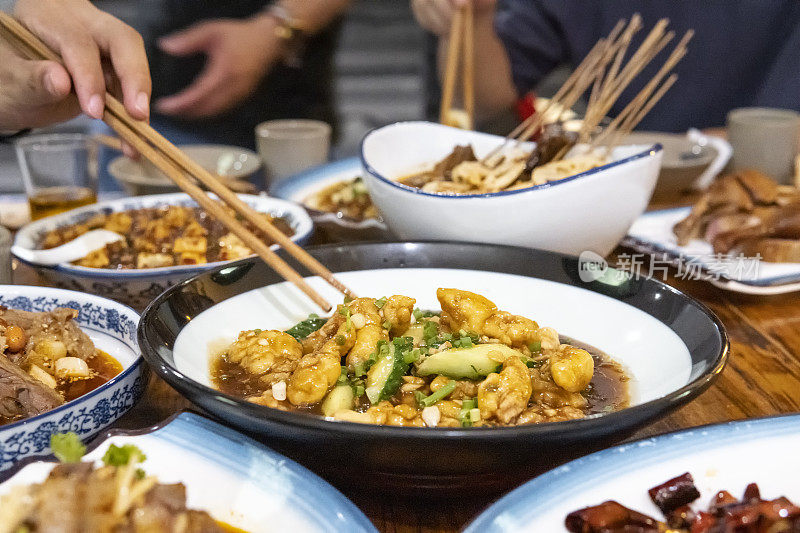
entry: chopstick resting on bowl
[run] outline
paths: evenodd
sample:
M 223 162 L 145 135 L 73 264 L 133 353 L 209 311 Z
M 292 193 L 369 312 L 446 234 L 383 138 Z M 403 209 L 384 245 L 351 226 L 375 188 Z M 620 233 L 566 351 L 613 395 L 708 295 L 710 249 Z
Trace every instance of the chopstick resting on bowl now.
M 346 296 L 354 297 L 353 293 L 333 276 L 328 269 L 250 207 L 209 172 L 191 159 L 146 123 L 132 118 L 119 100 L 107 93 L 105 97 L 106 105 L 103 120 L 125 141 L 151 162 L 211 215 L 222 223 L 282 277 L 296 286 L 325 311 L 330 311 L 333 307 L 260 238 L 248 229 L 233 215 L 226 210 L 226 205 L 278 244 L 303 265 Z M 12 16 L 0 11 L 0 29 L 3 35 L 17 50 L 30 59 L 46 59 L 62 63 L 61 58 Z M 213 199 L 202 190 L 198 183 L 203 185 L 216 194 L 218 200 Z
M 474 126 L 475 103 L 474 92 L 474 19 L 472 2 L 469 2 L 458 10 L 453 17 L 450 31 L 442 89 L 442 99 L 440 109 L 440 123 L 448 125 L 471 130 Z M 463 101 L 464 109 L 453 108 L 458 71 L 463 59 L 462 79 L 463 87 Z

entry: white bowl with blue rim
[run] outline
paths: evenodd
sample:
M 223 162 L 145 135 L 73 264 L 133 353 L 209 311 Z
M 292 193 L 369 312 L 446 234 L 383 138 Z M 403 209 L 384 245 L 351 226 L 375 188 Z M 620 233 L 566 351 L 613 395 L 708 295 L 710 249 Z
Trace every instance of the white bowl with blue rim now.
M 87 292 L 108 297 L 139 309 L 143 308 L 156 296 L 171 286 L 200 272 L 219 266 L 223 262 L 214 262 L 200 265 L 183 265 L 146 269 L 109 269 L 89 268 L 67 263 L 52 266 L 32 265 L 45 279 L 59 287 Z M 37 249 L 41 241 L 48 232 L 60 227 L 85 221 L 94 215 L 174 205 L 185 206 L 197 206 L 185 193 L 175 193 L 118 199 L 102 202 L 29 223 L 18 231 L 13 245 L 28 249 Z M 295 233 L 290 239 L 299 244 L 306 242 L 313 232 L 313 223 L 303 207 L 291 202 L 273 198 L 250 195 L 239 195 L 242 200 L 258 212 L 284 218 Z
M 361 155 L 365 182 L 372 198 L 390 229 L 402 239 L 447 240 L 480 242 L 531 247 L 574 255 L 589 250 L 605 256 L 620 242 L 637 217 L 645 211 L 657 181 L 663 151 L 660 145 L 628 145 L 614 148 L 610 163 L 558 181 L 524 189 L 485 194 L 449 195 L 431 193 L 399 183 L 398 178 L 426 170 L 449 154 L 457 144 L 471 144 L 480 158 L 503 142 L 502 137 L 425 122 L 401 122 L 374 130 L 362 140 Z
M 44 312 L 60 307 L 76 309 L 79 313 L 74 320 L 99 349 L 114 357 L 124 367 L 120 374 L 91 392 L 45 413 L 16 422 L 0 426 L 0 471 L 6 470 L 22 459 L 50 454 L 49 441 L 52 433 L 72 431 L 84 438 L 92 437 L 124 415 L 142 396 L 147 380 L 139 350 L 136 335 L 139 318 L 134 309 L 95 295 L 51 288 L 17 285 L 0 285 L 0 305 L 25 311 Z
M 228 428 L 192 413 L 180 413 L 157 427 L 138 431 L 113 430 L 89 443 L 85 461 L 98 461 L 112 443 L 118 446 L 134 444 L 147 456 L 142 467 L 149 475 L 155 475 L 160 483 L 183 483 L 186 488 L 188 508 L 207 511 L 216 520 L 251 533 L 278 531 L 371 533 L 378 531 L 356 506 L 326 482 L 305 468 L 262 445 Z M 47 461 L 29 461 L 0 477 L 5 480 L 0 486 L 0 496 L 18 486 L 25 486 L 43 481 L 55 465 L 51 458 Z

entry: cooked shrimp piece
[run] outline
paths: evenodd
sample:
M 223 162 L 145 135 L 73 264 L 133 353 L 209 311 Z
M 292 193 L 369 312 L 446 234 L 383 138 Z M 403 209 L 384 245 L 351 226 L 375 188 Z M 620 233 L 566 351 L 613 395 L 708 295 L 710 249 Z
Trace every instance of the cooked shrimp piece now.
M 380 311 L 385 319 L 390 325 L 390 333 L 393 337 L 400 335 L 406 331 L 410 325 L 416 299 L 407 296 L 397 295 L 393 295 L 387 299 Z
M 383 340 L 389 341 L 389 337 L 381 325 L 383 321 L 378 308 L 375 304 L 375 300 L 371 298 L 359 298 L 347 304 L 350 318 L 350 325 L 355 331 L 355 344 L 348 354 L 346 360 L 347 366 L 351 369 L 364 362 L 375 352 L 378 341 Z
M 594 373 L 594 362 L 592 356 L 585 350 L 568 345 L 563 345 L 559 351 L 551 356 L 550 367 L 551 374 L 555 383 L 560 387 L 570 392 L 578 392 L 584 390 L 589 385 Z
M 288 383 L 287 390 L 287 399 L 294 405 L 307 405 L 316 403 L 322 400 L 327 392 L 336 382 L 341 374 L 341 360 L 353 347 L 357 336 L 353 327 L 348 328 L 347 322 L 342 322 L 334 336 L 323 344 L 320 349 L 310 354 L 304 355 L 300 360 Z
M 254 376 L 261 376 L 261 380 L 266 384 L 288 378 L 289 374 L 296 368 L 302 356 L 302 348 L 299 342 L 287 333 L 275 330 L 251 330 L 242 332 L 236 340 L 227 351 L 226 358 L 229 362 L 239 365 L 250 374 Z
M 482 330 L 480 333 L 499 340 L 501 343 L 515 347 L 527 346 L 534 342 L 540 341 L 540 329 L 537 323 L 530 319 L 517 315 L 502 311 L 498 311 L 487 318 Z
M 478 405 L 482 419 L 488 420 L 493 418 L 503 423 L 508 424 L 526 408 L 532 393 L 532 386 L 528 369 L 518 356 L 509 356 L 503 361 L 503 368 L 500 373 L 490 373 L 478 388 Z
M 439 288 L 436 293 L 442 309 L 441 318 L 442 323 L 452 331 L 464 330 L 475 333 L 482 334 L 484 324 L 488 318 L 497 311 L 496 305 L 484 296 L 464 290 Z

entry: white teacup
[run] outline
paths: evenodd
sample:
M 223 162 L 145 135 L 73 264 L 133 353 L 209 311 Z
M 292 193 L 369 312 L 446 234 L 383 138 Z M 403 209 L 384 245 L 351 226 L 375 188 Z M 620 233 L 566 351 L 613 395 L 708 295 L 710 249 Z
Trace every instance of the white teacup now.
M 299 119 L 265 121 L 256 127 L 255 131 L 258 150 L 266 168 L 268 190 L 282 180 L 305 169 L 327 162 L 330 147 L 331 129 L 330 125 L 322 121 Z

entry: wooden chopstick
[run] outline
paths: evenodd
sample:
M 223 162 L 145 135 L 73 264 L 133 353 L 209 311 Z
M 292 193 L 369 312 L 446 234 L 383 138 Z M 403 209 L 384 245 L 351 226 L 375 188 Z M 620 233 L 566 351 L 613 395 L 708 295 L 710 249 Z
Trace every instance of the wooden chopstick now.
M 440 108 L 440 123 L 449 124 L 454 111 L 455 92 L 459 67 L 463 59 L 462 85 L 464 112 L 467 118 L 466 127 L 472 128 L 474 124 L 475 109 L 474 92 L 474 16 L 472 4 L 468 3 L 454 13 L 448 40 L 448 46 L 442 86 L 442 96 Z
M 283 277 L 293 283 L 326 311 L 332 310 L 330 304 L 308 285 L 305 280 L 258 238 L 225 211 L 220 204 L 208 197 L 191 179 L 184 176 L 184 171 L 217 194 L 219 198 L 279 244 L 304 265 L 347 296 L 353 296 L 352 292 L 343 285 L 320 263 L 259 215 L 207 171 L 201 167 L 144 122 L 133 119 L 116 98 L 107 94 L 104 120 L 126 141 L 136 148 L 204 208 L 208 209 L 212 215 L 217 217 Z M 0 24 L 6 36 L 16 40 L 13 45 L 26 50 L 32 58 L 48 59 L 61 62 L 61 58 L 11 16 L 0 12 Z

